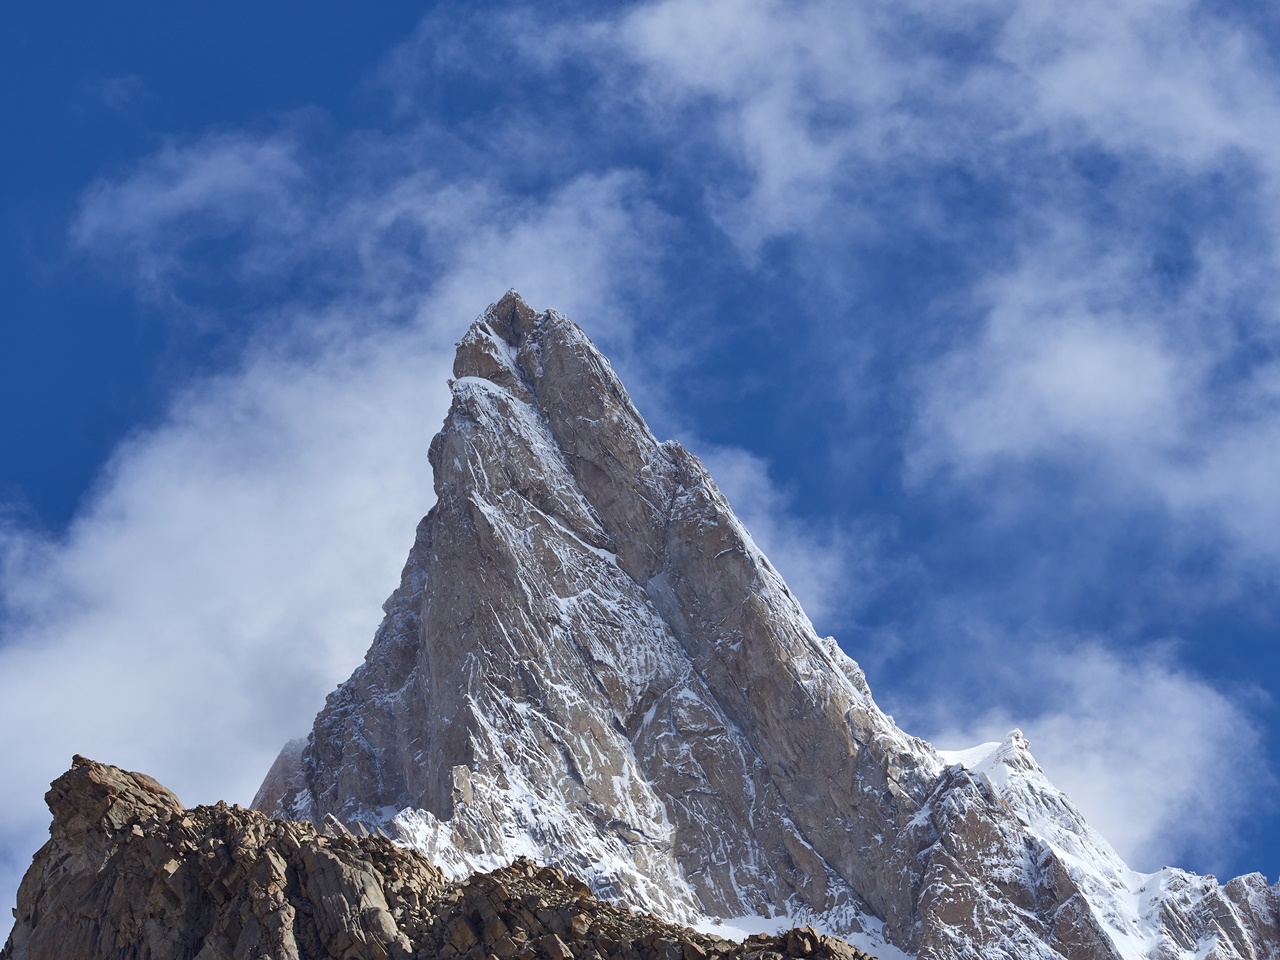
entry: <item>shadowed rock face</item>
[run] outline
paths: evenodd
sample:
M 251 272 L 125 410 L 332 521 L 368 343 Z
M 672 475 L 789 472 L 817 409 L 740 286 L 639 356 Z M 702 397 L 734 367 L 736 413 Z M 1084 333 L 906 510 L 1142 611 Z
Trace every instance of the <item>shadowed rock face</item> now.
M 704 935 L 597 901 L 579 879 L 524 861 L 453 884 L 419 854 L 399 848 L 385 838 L 319 834 L 312 825 L 270 819 L 258 812 L 222 804 L 185 810 L 173 794 L 148 777 L 76 757 L 72 769 L 55 783 L 47 796 L 54 817 L 50 842 L 39 852 L 20 889 L 16 926 L 0 957 L 4 960 L 323 960 L 487 960 L 725 960 L 870 960 L 846 944 L 808 929 L 736 943 Z
M 458 345 L 452 407 L 430 450 L 438 503 L 420 525 L 401 580 L 363 665 L 327 700 L 304 747 L 286 747 L 254 804 L 288 817 L 383 827 L 458 876 L 526 856 L 565 863 L 603 896 L 638 903 L 674 919 L 782 914 L 815 922 L 875 950 L 888 943 L 923 957 L 1262 957 L 1280 949 L 1277 890 L 1255 875 L 1225 885 L 1177 871 L 1135 875 L 1044 777 L 1017 732 L 972 762 L 951 762 L 900 729 L 875 705 L 861 671 L 830 638 L 819 638 L 790 591 L 760 552 L 696 457 L 652 435 L 604 358 L 575 324 L 553 311 L 539 314 L 511 293 L 481 316 Z

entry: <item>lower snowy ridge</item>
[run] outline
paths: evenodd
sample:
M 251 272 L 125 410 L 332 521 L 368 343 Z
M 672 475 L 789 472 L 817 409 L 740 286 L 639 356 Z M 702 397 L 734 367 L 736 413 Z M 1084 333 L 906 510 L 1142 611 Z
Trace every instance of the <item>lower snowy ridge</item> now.
M 422 852 L 454 880 L 502 867 L 522 858 L 558 866 L 583 878 L 597 895 L 716 936 L 740 940 L 757 933 L 778 933 L 807 924 L 837 936 L 883 960 L 909 960 L 916 957 L 891 943 L 880 920 L 861 907 L 850 889 L 843 905 L 821 913 L 798 901 L 772 905 L 763 913 L 716 917 L 705 911 L 671 851 L 670 823 L 659 817 L 650 836 L 622 839 L 616 829 L 509 775 L 504 786 L 465 767 L 456 767 L 454 815 L 445 822 L 428 811 L 410 808 L 395 814 L 386 824 L 397 842 Z M 1026 834 L 1022 862 L 987 862 L 988 874 L 1034 881 L 1049 866 L 1065 872 L 1112 955 L 1123 960 L 1276 960 L 1277 951 L 1255 949 L 1275 924 L 1277 891 L 1259 873 L 1235 879 L 1227 885 L 1171 867 L 1147 875 L 1130 869 L 1103 837 L 1089 827 L 1071 801 L 1048 780 L 1030 754 L 1028 741 L 1016 729 L 1002 742 L 937 753 L 940 763 L 978 776 L 1012 812 Z M 915 823 L 929 822 L 938 807 L 957 802 L 941 792 L 916 813 Z M 952 943 L 956 957 L 990 955 L 976 944 L 959 940 Z M 760 877 L 740 876 L 744 902 Z M 1074 956 L 1039 944 L 1031 955 Z M 1001 954 L 1018 956 L 1013 938 Z M 843 887 L 843 881 L 831 875 L 826 883 Z
M 1071 800 L 1050 782 L 1029 752 L 1029 743 L 1019 730 L 1013 730 L 1003 742 L 991 742 L 964 751 L 939 751 L 942 760 L 983 776 L 1025 828 L 1030 842 L 1024 863 L 1012 866 L 1030 876 L 1047 860 L 1065 871 L 1117 955 L 1124 960 L 1208 960 L 1233 957 L 1272 960 L 1280 955 L 1276 945 L 1280 882 L 1270 888 L 1261 873 L 1242 876 L 1221 887 L 1212 876 L 1200 876 L 1170 866 L 1149 875 L 1131 869 L 1099 833 L 1089 826 Z
M 725 917 L 708 915 L 670 852 L 670 843 L 657 844 L 633 835 L 634 842 L 627 841 L 555 798 L 540 797 L 528 782 L 511 782 L 505 788 L 463 766 L 454 768 L 455 794 L 454 815 L 445 822 L 426 810 L 407 808 L 390 819 L 386 828 L 396 842 L 425 854 L 449 878 L 460 880 L 477 873 L 499 869 L 522 858 L 556 866 L 583 879 L 597 896 L 721 938 L 740 940 L 756 934 L 778 934 L 797 927 L 810 926 L 843 939 L 882 960 L 910 960 L 913 956 L 887 942 L 882 923 L 857 905 L 851 891 L 842 905 L 820 914 L 799 901 L 779 905 L 772 912 Z M 756 879 L 743 876 L 743 900 Z M 833 875 L 827 883 L 844 885 Z M 669 838 L 670 824 L 663 825 Z

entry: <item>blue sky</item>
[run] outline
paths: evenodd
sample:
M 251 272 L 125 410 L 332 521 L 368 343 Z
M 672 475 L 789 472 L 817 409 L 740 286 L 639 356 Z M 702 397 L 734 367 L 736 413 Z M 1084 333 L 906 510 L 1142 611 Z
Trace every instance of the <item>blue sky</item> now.
M 1280 814 L 1271 798 L 1279 765 L 1280 374 L 1275 241 L 1280 233 L 1280 19 L 1252 5 L 1136 0 L 1050 5 L 1024 0 L 768 3 L 667 1 L 610 7 L 560 5 L 133 5 L 128 12 L 8 10 L 0 36 L 6 149 L 0 153 L 0 521 L 0 715 L 8 728 L 0 802 L 0 873 L 9 895 L 48 823 L 39 797 L 76 751 L 152 773 L 189 801 L 247 800 L 282 741 L 305 730 L 327 691 L 360 661 L 432 489 L 425 451 L 445 412 L 452 345 L 476 314 L 510 287 L 576 318 L 610 356 L 658 435 L 678 437 L 703 458 L 817 622 L 866 667 L 875 694 L 906 729 L 953 748 L 1023 728 L 1039 760 L 1136 868 L 1175 863 L 1209 873 L 1280 872 Z

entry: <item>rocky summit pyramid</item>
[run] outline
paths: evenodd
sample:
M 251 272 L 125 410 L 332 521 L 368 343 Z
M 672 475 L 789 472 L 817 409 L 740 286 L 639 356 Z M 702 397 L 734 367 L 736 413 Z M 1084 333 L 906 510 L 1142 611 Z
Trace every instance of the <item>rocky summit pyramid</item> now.
M 423 521 L 365 662 L 329 697 L 308 738 L 285 746 L 254 804 L 278 816 L 390 832 L 456 877 L 526 857 L 578 873 L 598 895 L 682 922 L 786 926 L 809 922 L 885 958 L 1259 958 L 1280 956 L 1280 888 L 1253 874 L 1224 884 L 1170 868 L 1149 876 L 1132 872 L 1040 771 L 1020 733 L 962 754 L 946 754 L 903 732 L 875 704 L 862 671 L 830 638 L 822 639 L 696 457 L 675 442 L 655 439 L 606 360 L 573 321 L 553 311 L 537 313 L 512 292 L 478 318 L 458 345 L 451 410 L 429 450 L 438 501 Z

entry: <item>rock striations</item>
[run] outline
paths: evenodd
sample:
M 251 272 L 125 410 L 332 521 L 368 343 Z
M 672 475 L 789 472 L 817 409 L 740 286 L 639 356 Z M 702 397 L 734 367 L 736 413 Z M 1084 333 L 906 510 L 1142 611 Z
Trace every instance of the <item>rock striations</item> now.
M 464 960 L 870 960 L 846 944 L 806 928 L 738 943 L 698 933 L 595 900 L 586 886 L 561 871 L 520 860 L 498 871 L 451 883 L 421 855 L 376 836 L 356 837 L 336 824 L 326 836 L 308 824 L 273 820 L 258 812 L 222 804 L 185 810 L 176 797 L 149 777 L 75 757 L 72 769 L 55 783 L 47 796 L 54 817 L 50 841 L 38 854 L 20 889 L 15 928 L 0 957 L 8 960 Z
M 697 459 L 675 442 L 657 442 L 606 361 L 574 323 L 553 311 L 538 314 L 512 293 L 481 315 L 457 347 L 452 407 L 430 450 L 438 502 L 421 524 L 400 581 L 363 665 L 329 697 L 308 739 L 285 747 L 254 804 L 279 816 L 386 830 L 457 877 L 527 858 L 566 865 L 604 899 L 640 905 L 675 921 L 779 917 L 820 926 L 886 957 L 900 952 L 926 958 L 1259 958 L 1280 956 L 1280 891 L 1255 874 L 1220 885 L 1175 869 L 1144 876 L 1131 871 L 1041 773 L 1020 734 L 952 757 L 903 732 L 875 705 L 861 670 L 830 638 L 821 638 Z

